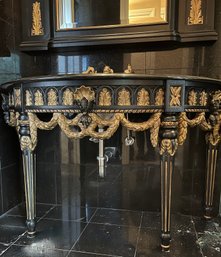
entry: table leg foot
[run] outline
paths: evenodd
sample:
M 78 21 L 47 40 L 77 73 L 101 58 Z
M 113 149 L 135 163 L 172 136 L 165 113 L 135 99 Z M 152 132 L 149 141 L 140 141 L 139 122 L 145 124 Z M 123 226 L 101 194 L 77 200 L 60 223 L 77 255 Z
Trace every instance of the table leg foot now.
M 36 223 L 35 219 L 29 220 L 27 218 L 26 222 L 27 230 L 28 230 L 27 232 L 29 237 L 34 237 L 36 233 Z
M 169 251 L 170 249 L 171 236 L 170 233 L 163 233 L 162 231 L 161 238 L 161 247 L 162 251 Z

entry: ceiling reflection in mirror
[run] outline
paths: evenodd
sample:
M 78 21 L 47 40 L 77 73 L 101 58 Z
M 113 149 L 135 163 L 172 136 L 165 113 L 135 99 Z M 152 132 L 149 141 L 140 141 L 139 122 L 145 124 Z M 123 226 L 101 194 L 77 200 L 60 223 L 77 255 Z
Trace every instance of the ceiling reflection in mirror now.
M 131 25 L 134 24 L 149 24 L 167 22 L 167 4 L 168 0 L 113 0 L 109 1 L 101 0 L 56 0 L 57 30 L 73 29 L 86 27 L 103 26 Z

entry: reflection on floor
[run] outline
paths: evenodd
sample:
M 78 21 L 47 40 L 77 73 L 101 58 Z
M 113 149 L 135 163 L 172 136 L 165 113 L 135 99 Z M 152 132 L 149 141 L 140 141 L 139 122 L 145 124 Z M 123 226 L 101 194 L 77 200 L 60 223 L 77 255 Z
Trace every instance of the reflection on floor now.
M 23 202 L 0 217 L 0 256 L 11 257 L 90 257 L 120 257 L 199 257 L 220 257 L 221 241 L 221 219 L 217 218 L 207 222 L 200 218 L 200 201 L 201 195 L 194 199 L 194 191 L 199 184 L 189 187 L 193 175 L 196 170 L 181 170 L 177 165 L 174 179 L 180 187 L 174 186 L 173 203 L 172 231 L 171 252 L 162 254 L 160 247 L 160 182 L 158 162 L 144 163 L 125 165 L 113 164 L 108 166 L 106 175 L 104 179 L 99 178 L 96 164 L 78 165 L 62 165 L 40 163 L 38 167 L 43 174 L 50 174 L 58 176 L 56 187 L 54 187 L 54 179 L 46 180 L 38 174 L 37 182 L 43 186 L 37 188 L 37 198 L 46 202 L 37 204 L 37 234 L 35 238 L 28 238 L 26 233 L 25 220 L 25 206 Z M 45 204 L 54 192 L 57 196 L 57 204 Z M 182 215 L 186 213 L 197 213 L 198 216 Z
M 161 253 L 159 246 L 160 242 L 159 235 L 160 213 L 123 210 L 107 208 L 79 207 L 67 205 L 50 205 L 37 203 L 37 234 L 35 238 L 28 238 L 25 229 L 25 208 L 23 203 L 17 206 L 0 218 L 0 246 L 1 256 L 10 257 L 14 256 L 21 257 L 66 257 L 99 257 L 116 256 L 133 257 L 157 257 L 162 256 L 185 257 L 196 257 L 201 256 L 216 257 L 220 256 L 221 242 L 221 219 L 217 218 L 212 221 L 207 222 L 197 217 L 193 217 L 179 214 L 173 215 L 173 237 L 171 249 L 170 253 Z

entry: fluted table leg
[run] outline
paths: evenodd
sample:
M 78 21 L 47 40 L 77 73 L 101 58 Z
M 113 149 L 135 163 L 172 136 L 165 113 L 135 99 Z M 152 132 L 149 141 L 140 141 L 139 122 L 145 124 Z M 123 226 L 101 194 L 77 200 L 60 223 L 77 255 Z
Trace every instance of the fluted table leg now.
M 36 181 L 35 176 L 36 178 L 35 158 L 34 149 L 35 145 L 34 145 L 32 136 L 30 132 L 30 126 L 28 118 L 28 116 L 24 114 L 22 114 L 19 119 L 19 134 L 21 149 L 22 151 L 23 165 L 24 180 L 25 190 L 26 210 L 27 216 L 26 223 L 28 231 L 28 235 L 32 237 L 35 233 L 36 223 L 35 216 L 36 218 L 36 184 L 35 186 Z
M 214 189 L 215 180 L 216 172 L 216 167 L 218 151 L 218 147 L 217 145 L 213 145 L 209 142 L 208 141 L 207 160 L 206 179 L 205 201 L 205 209 L 204 216 L 206 219 L 210 219 L 212 216 L 213 207 Z
M 177 149 L 177 121 L 175 115 L 168 114 L 164 116 L 161 126 L 160 135 L 160 143 L 161 165 L 161 244 L 162 250 L 168 251 L 170 247 L 171 235 L 171 209 L 172 187 L 172 178 L 174 166 L 174 156 Z

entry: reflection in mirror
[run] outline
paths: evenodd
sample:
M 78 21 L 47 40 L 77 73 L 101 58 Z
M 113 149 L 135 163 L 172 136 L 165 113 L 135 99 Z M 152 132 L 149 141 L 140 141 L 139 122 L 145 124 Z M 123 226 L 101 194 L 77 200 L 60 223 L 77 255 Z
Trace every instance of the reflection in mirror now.
M 99 0 L 56 0 L 57 28 L 59 30 L 68 29 L 72 29 L 80 27 L 102 26 L 115 25 L 145 24 L 160 23 L 167 21 L 167 4 L 168 0 L 113 0 L 109 1 Z

